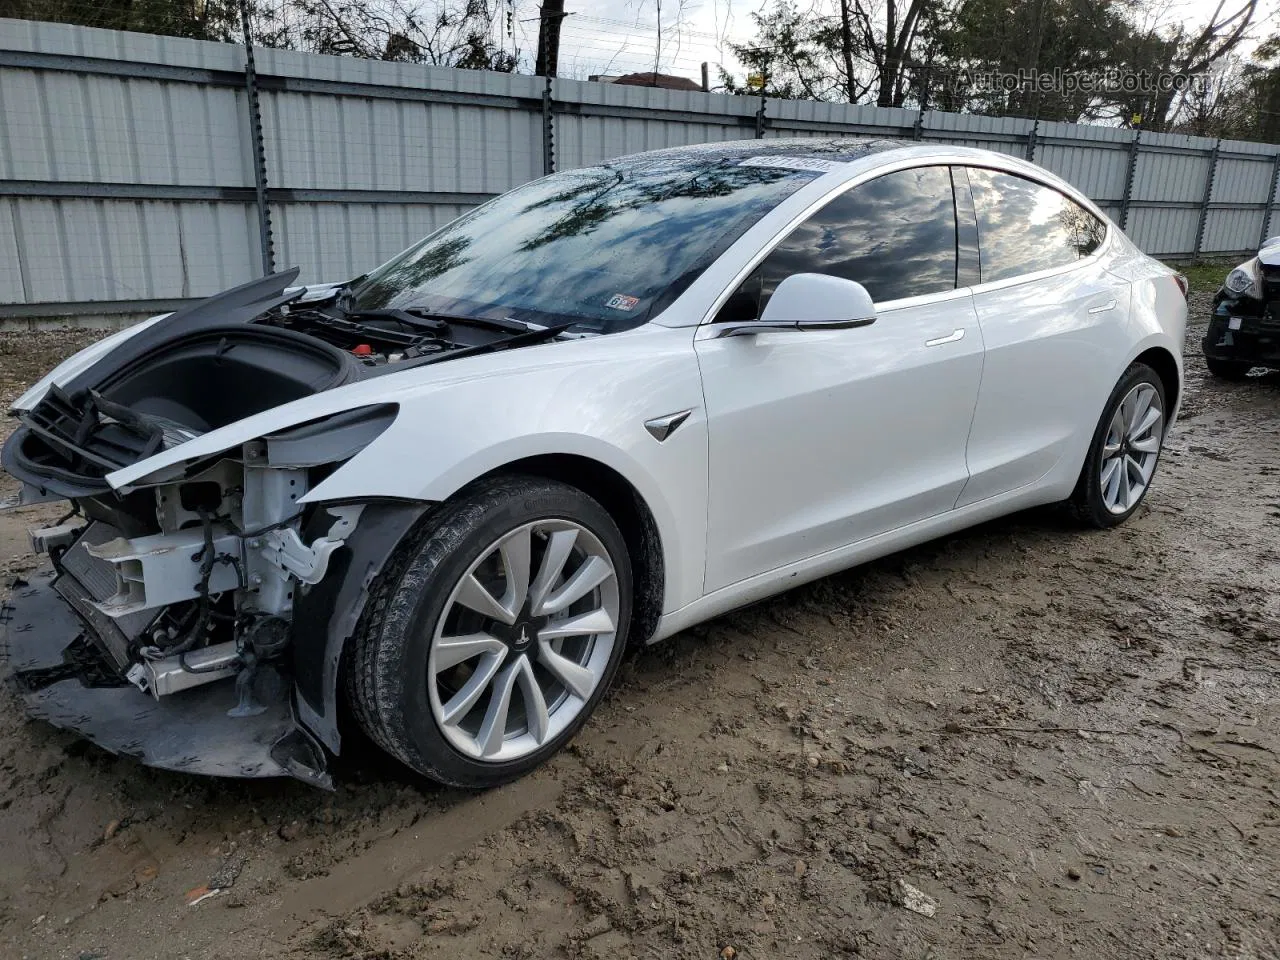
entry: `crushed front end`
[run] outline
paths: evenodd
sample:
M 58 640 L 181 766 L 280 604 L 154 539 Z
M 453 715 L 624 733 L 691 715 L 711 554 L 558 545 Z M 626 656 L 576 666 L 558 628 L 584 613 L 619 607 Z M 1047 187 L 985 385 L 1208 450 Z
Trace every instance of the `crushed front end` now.
M 32 543 L 49 561 L 39 573 L 15 584 L 9 602 L 5 656 L 19 693 L 32 715 L 76 731 L 112 752 L 134 756 L 150 765 L 195 773 L 247 777 L 291 775 L 321 785 L 328 783 L 324 748 L 295 717 L 294 612 L 304 593 L 324 581 L 332 557 L 356 527 L 365 505 L 300 505 L 318 470 L 290 458 L 306 440 L 295 431 L 247 443 L 187 470 L 176 480 L 122 494 L 106 488 L 72 497 L 73 510 L 62 523 L 32 531 Z M 120 425 L 96 409 L 83 412 L 96 425 L 82 429 L 79 453 L 87 454 L 105 431 Z M 378 431 L 391 412 L 379 409 L 349 419 L 348 430 Z M 29 500 L 40 496 L 37 489 L 26 487 Z
M 67 510 L 58 523 L 32 531 L 32 546 L 43 557 L 40 570 L 14 583 L 4 609 L 0 672 L 9 676 L 31 715 L 76 732 L 108 750 L 163 769 L 235 777 L 291 776 L 328 786 L 327 757 L 339 749 L 336 696 L 339 653 L 363 606 L 365 586 L 424 507 L 415 503 L 306 503 L 306 495 L 381 434 L 397 416 L 395 403 L 328 404 L 320 415 L 304 399 L 408 365 L 414 356 L 461 349 L 401 323 L 388 327 L 299 304 L 300 293 L 283 274 L 247 285 L 140 328 L 88 365 L 84 353 L 67 361 L 14 408 L 20 425 L 3 447 L 2 468 L 22 485 L 8 506 L 60 502 Z M 302 413 L 275 418 L 284 425 L 258 435 L 245 427 L 255 416 L 303 399 Z
M 150 765 L 205 774 L 250 777 L 288 775 L 326 785 L 326 756 L 339 753 L 338 694 L 342 652 L 382 566 L 431 505 L 409 499 L 327 503 L 318 488 L 388 430 L 398 414 L 397 391 L 423 381 L 431 364 L 568 337 L 567 326 L 545 327 L 508 318 L 430 314 L 418 309 L 361 309 L 352 303 L 347 286 L 289 287 L 297 270 L 261 278 L 107 338 L 64 362 L 14 403 L 19 425 L 0 452 L 0 466 L 23 485 L 17 504 L 62 501 L 68 510 L 60 523 L 33 532 L 33 544 L 48 560 L 41 572 L 15 585 L 6 610 L 7 628 L 0 652 L 30 713 Z
M 1262 246 L 1258 256 L 1233 269 L 1216 295 L 1207 333 L 1202 343 L 1203 353 L 1208 360 L 1228 364 L 1280 367 L 1280 238 L 1274 238 Z

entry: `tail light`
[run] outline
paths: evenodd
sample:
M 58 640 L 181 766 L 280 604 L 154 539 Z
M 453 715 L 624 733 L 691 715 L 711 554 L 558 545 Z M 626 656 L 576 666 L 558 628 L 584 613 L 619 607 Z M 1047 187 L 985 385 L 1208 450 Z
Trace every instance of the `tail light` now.
M 1189 293 L 1189 281 L 1187 277 L 1180 273 L 1175 273 L 1174 276 L 1182 295 L 1186 298 Z

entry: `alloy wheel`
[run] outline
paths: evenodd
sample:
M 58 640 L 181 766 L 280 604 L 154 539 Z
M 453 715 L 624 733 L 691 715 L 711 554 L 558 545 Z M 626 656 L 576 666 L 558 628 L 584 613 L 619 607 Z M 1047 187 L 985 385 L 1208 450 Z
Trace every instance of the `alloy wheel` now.
M 1111 513 L 1119 515 L 1129 512 L 1143 496 L 1155 471 L 1162 441 L 1164 420 L 1161 399 L 1155 387 L 1148 383 L 1140 383 L 1128 392 L 1117 408 L 1108 427 L 1101 458 L 1099 481 L 1103 503 Z
M 470 758 L 493 762 L 515 761 L 538 750 L 561 734 L 583 710 L 605 677 L 615 642 L 620 605 L 615 564 L 600 540 L 587 528 L 570 520 L 539 520 L 516 528 L 489 545 L 454 586 L 437 623 L 428 659 L 426 679 L 432 713 L 440 730 L 454 748 Z

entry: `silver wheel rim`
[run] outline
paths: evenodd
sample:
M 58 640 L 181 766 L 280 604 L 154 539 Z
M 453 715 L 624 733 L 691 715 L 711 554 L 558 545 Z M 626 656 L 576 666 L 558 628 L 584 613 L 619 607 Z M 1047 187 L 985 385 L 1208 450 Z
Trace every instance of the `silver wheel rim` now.
M 1099 482 L 1103 502 L 1112 514 L 1125 514 L 1138 503 L 1148 488 L 1156 467 L 1163 434 L 1163 412 L 1159 394 L 1151 384 L 1143 383 L 1134 387 L 1120 403 L 1108 427 L 1103 447 Z
M 589 530 L 571 520 L 538 520 L 509 532 L 485 548 L 453 588 L 436 625 L 428 658 L 426 682 L 435 723 L 452 746 L 468 757 L 487 762 L 507 762 L 525 757 L 555 739 L 579 716 L 603 680 L 614 648 L 619 611 L 619 590 L 614 563 L 600 540 Z

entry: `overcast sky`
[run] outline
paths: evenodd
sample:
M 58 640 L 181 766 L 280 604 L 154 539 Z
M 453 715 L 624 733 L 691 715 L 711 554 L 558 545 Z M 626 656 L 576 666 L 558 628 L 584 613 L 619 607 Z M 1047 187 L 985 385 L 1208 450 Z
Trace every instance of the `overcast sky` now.
M 560 74 L 584 80 L 591 73 L 620 74 L 654 69 L 660 8 L 663 27 L 660 61 L 662 71 L 698 79 L 701 62 L 712 63 L 712 83 L 716 83 L 715 65 L 721 62 L 736 72 L 741 72 L 726 44 L 747 41 L 753 36 L 751 12 L 774 5 L 771 0 L 607 0 L 566 0 L 566 9 L 571 12 L 562 30 Z M 1196 27 L 1208 21 L 1218 6 L 1218 0 L 1166 0 L 1162 3 L 1146 4 L 1144 15 L 1161 25 L 1183 21 Z M 1273 32 L 1280 10 L 1280 0 L 1264 0 L 1252 31 L 1255 42 Z M 536 41 L 536 11 L 529 0 L 517 29 L 521 47 L 532 51 Z M 1227 0 L 1224 9 L 1235 11 L 1242 0 Z

